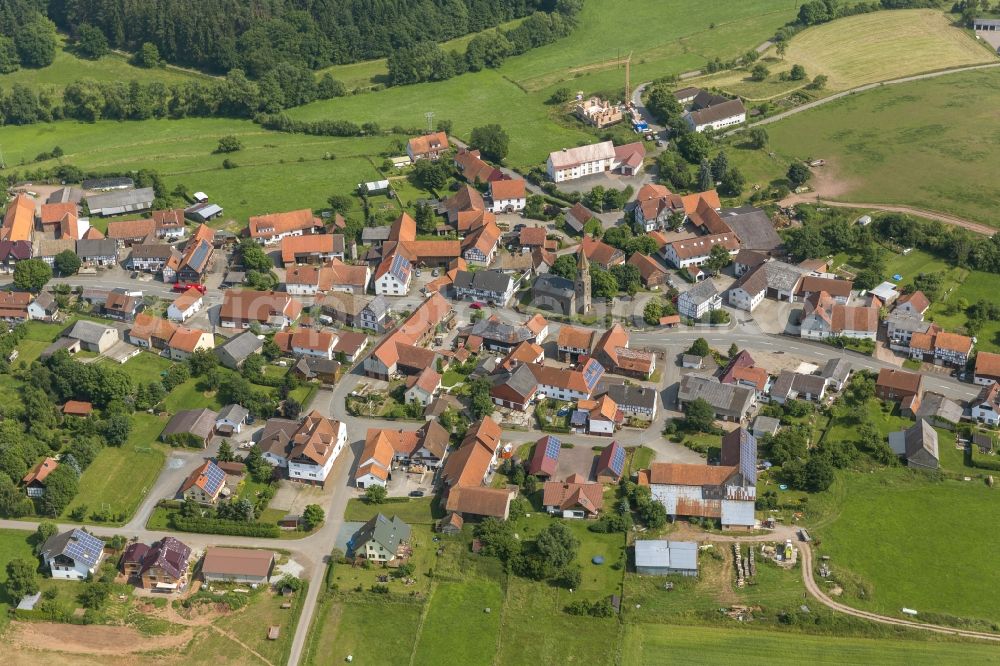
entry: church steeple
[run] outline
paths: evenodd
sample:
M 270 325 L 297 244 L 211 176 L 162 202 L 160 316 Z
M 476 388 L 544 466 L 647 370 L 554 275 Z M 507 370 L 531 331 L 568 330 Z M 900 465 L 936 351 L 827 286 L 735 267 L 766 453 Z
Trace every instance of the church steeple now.
M 589 262 L 581 245 L 577 258 L 577 263 L 578 271 L 575 283 L 576 305 L 578 313 L 583 314 L 588 314 L 591 310 L 591 279 Z

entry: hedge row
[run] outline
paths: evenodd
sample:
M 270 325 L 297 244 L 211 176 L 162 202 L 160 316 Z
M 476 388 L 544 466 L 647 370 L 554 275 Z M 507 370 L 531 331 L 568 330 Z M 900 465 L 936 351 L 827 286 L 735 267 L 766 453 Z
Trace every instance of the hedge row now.
M 185 532 L 192 532 L 233 536 L 240 536 L 274 538 L 278 538 L 280 534 L 280 529 L 276 524 L 262 523 L 248 523 L 236 521 L 201 518 L 190 518 L 174 515 L 171 522 L 174 529 Z

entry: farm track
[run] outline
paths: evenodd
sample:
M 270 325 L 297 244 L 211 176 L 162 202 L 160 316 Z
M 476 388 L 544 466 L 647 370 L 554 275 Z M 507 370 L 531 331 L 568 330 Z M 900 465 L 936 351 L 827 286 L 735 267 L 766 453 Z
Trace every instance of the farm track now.
M 889 212 L 908 214 L 941 222 L 948 225 L 959 227 L 980 235 L 991 236 L 999 231 L 994 227 L 949 214 L 902 205 L 848 202 L 827 200 L 818 194 L 810 196 L 808 193 L 803 195 L 794 195 L 782 200 L 781 205 L 786 206 L 798 203 L 819 203 L 833 207 L 867 209 L 871 209 Z

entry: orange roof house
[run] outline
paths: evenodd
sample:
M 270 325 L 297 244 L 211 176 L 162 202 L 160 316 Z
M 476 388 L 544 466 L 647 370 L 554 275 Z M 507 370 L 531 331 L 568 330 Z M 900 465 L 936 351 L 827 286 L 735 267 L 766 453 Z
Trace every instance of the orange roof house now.
M 445 132 L 436 132 L 409 139 L 407 147 L 407 154 L 413 162 L 424 158 L 431 159 L 437 159 L 441 154 L 450 148 L 448 137 Z
M 43 227 L 58 225 L 66 215 L 71 215 L 75 217 L 78 215 L 78 208 L 76 204 L 71 202 L 65 203 L 50 203 L 42 204 L 40 208 L 40 222 Z
M 70 400 L 63 405 L 63 412 L 65 415 L 82 416 L 86 416 L 92 413 L 93 409 L 91 402 Z
M 31 198 L 24 194 L 18 194 L 9 205 L 3 219 L 3 224 L 0 228 L 0 240 L 13 242 L 20 241 L 31 241 L 34 226 L 35 204 Z
M 288 235 L 301 234 L 316 228 L 322 228 L 322 221 L 314 215 L 311 209 L 303 209 L 294 211 L 249 217 L 249 236 L 263 243 L 268 243 L 276 241 Z

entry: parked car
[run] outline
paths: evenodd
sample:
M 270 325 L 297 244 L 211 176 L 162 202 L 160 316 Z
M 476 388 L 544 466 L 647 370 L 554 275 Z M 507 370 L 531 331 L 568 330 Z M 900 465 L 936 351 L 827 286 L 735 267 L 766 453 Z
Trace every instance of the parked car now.
M 482 303 L 478 302 L 474 302 L 469 305 L 470 309 L 472 309 L 477 310 L 482 309 L 483 305 Z
M 414 490 L 409 493 L 410 498 L 411 497 L 424 497 L 425 495 L 425 491 L 421 490 Z
M 432 271 L 432 277 L 437 277 L 440 275 L 440 271 L 438 268 L 434 268 Z

